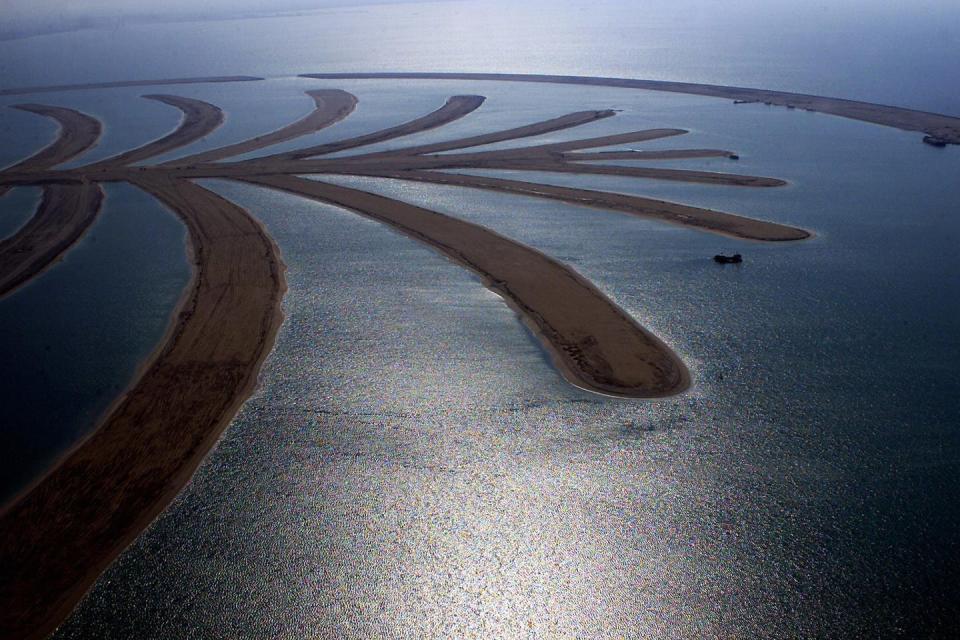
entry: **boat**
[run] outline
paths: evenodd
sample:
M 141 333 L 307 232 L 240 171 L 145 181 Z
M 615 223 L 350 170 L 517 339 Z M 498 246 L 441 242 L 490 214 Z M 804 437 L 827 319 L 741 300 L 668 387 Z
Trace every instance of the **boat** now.
M 715 255 L 713 258 L 714 261 L 721 264 L 738 264 L 742 262 L 742 255 L 738 253 L 730 256 L 719 254 Z

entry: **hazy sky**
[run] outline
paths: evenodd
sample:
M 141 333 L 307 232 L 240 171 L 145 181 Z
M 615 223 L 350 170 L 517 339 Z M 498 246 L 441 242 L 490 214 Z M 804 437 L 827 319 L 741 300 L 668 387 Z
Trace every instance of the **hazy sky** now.
M 91 26 L 108 21 L 166 18 L 173 20 L 185 17 L 226 17 L 265 13 L 277 13 L 318 9 L 340 6 L 408 2 L 416 0 L 164 0 L 160 2 L 145 2 L 141 0 L 72 0 L 68 3 L 61 0 L 0 0 L 0 37 L 72 29 Z
M 322 9 L 327 7 L 412 2 L 424 0 L 162 0 L 154 3 L 141 0 L 41 0 L 0 0 L 0 31 L 12 31 L 28 25 L 63 23 L 92 18 L 118 18 L 167 17 L 174 19 L 185 16 L 223 17 L 250 14 Z M 905 10 L 933 13 L 955 6 L 956 0 L 802 0 L 701 0 L 673 0 L 676 5 L 697 5 L 706 13 L 716 15 L 732 11 L 737 13 L 794 10 L 799 18 L 824 11 L 846 14 L 894 15 Z M 623 0 L 625 4 L 632 5 L 642 15 L 645 2 L 638 0 Z M 661 0 L 646 0 L 657 4 Z M 564 4 L 563 0 L 558 0 L 557 4 Z

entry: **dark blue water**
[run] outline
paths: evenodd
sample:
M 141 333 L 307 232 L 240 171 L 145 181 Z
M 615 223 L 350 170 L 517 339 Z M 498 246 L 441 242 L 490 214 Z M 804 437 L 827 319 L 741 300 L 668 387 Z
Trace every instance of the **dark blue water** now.
M 184 230 L 175 218 L 149 197 L 130 186 L 110 185 L 101 215 L 80 243 L 38 278 L 0 301 L 0 404 L 3 408 L 0 450 L 7 452 L 0 468 L 0 496 L 7 497 L 38 475 L 65 450 L 87 434 L 107 405 L 127 387 L 138 365 L 157 345 L 168 323 L 171 312 L 190 273 L 185 261 Z M 0 201 L 0 214 L 8 206 L 32 206 L 37 198 L 35 189 L 16 189 Z

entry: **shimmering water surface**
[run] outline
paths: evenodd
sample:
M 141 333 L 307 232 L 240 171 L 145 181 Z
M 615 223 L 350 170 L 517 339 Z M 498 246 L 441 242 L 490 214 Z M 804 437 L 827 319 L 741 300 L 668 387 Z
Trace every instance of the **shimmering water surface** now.
M 596 88 L 453 82 L 316 81 L 276 78 L 260 84 L 156 88 L 215 102 L 229 113 L 223 129 L 171 157 L 262 133 L 310 111 L 307 89 L 337 86 L 360 96 L 356 114 L 301 144 L 350 136 L 422 115 L 458 92 L 489 96 L 482 109 L 453 125 L 375 147 L 388 148 L 485 132 L 588 108 L 622 108 L 618 117 L 506 146 L 656 127 L 686 127 L 690 134 L 643 147 L 721 147 L 742 156 L 656 164 L 774 176 L 791 182 L 779 190 L 711 187 L 609 177 L 501 172 L 512 177 L 666 198 L 802 226 L 816 232 L 810 241 L 781 245 L 738 241 L 614 213 L 501 194 L 393 181 L 339 177 L 331 181 L 416 203 L 491 227 L 570 264 L 674 348 L 691 368 L 696 386 L 683 396 L 653 402 L 614 400 L 581 391 L 563 381 L 515 315 L 474 277 L 429 249 L 360 216 L 298 197 L 219 180 L 202 182 L 264 220 L 289 267 L 284 326 L 258 389 L 176 502 L 107 571 L 56 638 L 554 637 L 828 637 L 949 635 L 956 620 L 960 569 L 958 489 L 960 376 L 959 153 L 922 146 L 917 135 L 815 114 L 696 97 Z M 122 309 L 170 309 L 186 273 L 177 222 L 166 244 L 139 229 L 161 209 L 131 187 L 111 186 L 106 213 L 88 238 L 24 293 L 54 291 L 53 278 L 79 277 L 68 266 L 88 253 L 116 266 L 140 256 L 144 285 L 92 287 Z M 159 135 L 176 121 L 170 110 L 127 91 L 48 95 L 42 100 L 97 111 L 114 130 L 98 151 L 101 157 Z M 58 363 L 77 337 L 53 326 L 29 333 L 11 298 L 0 309 L 23 332 L 18 363 L 40 354 L 39 336 L 58 335 Z M 686 67 L 679 78 L 810 90 L 801 73 L 779 82 L 744 74 L 728 61 L 711 77 Z M 153 323 L 92 324 L 100 335 L 136 335 L 146 353 L 162 332 L 165 315 Z M 102 302 L 86 300 L 41 315 L 69 319 L 71 331 Z M 81 426 L 60 427 L 51 414 L 45 450 L 76 438 Z M 131 245 L 127 253 L 91 249 L 101 227 Z M 37 191 L 19 189 L 0 200 L 5 212 L 34 203 Z M 80 367 L 132 372 L 93 354 L 74 358 Z M 709 259 L 717 251 L 744 253 L 744 265 L 722 268 Z M 44 401 L 10 394 L 18 421 Z M 416 5 L 424 17 L 482 4 Z M 23 144 L 53 133 L 42 123 L 24 124 Z M 605 75 L 642 75 L 643 59 L 630 69 L 599 67 Z M 835 79 L 837 95 L 857 95 L 863 87 Z M 363 68 L 412 67 L 382 56 Z M 326 44 L 331 68 L 350 66 Z M 23 386 L 67 396 L 32 379 Z M 66 369 L 55 374 L 64 384 L 78 375 Z M 175 55 L 166 74 L 180 74 Z

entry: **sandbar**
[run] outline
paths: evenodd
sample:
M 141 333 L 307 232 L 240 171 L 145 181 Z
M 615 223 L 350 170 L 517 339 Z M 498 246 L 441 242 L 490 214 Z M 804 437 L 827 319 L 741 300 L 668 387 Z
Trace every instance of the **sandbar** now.
M 450 97 L 442 107 L 426 115 L 398 125 L 367 134 L 330 143 L 326 143 L 265 157 L 264 160 L 283 159 L 298 159 L 328 154 L 348 150 L 386 141 L 436 128 L 453 122 L 471 113 L 481 106 L 485 100 L 485 96 L 467 95 L 459 95 Z
M 179 166 L 193 164 L 208 163 L 257 150 L 281 142 L 299 137 L 325 128 L 349 116 L 356 107 L 357 98 L 350 93 L 340 90 L 314 90 L 306 93 L 315 100 L 315 109 L 302 119 L 269 133 L 230 145 L 163 163 L 167 166 Z
M 370 73 L 323 73 L 301 74 L 301 77 L 330 80 L 334 79 L 443 79 L 547 83 L 616 87 L 691 94 L 722 98 L 743 102 L 762 102 L 774 105 L 799 108 L 911 131 L 921 132 L 949 144 L 960 144 L 960 117 L 874 103 L 800 93 L 720 85 L 623 78 L 533 74 L 389 72 Z
M 69 91 L 99 89 L 146 86 L 196 84 L 262 81 L 264 79 L 259 77 L 238 75 L 233 76 L 200 77 L 153 80 L 132 80 L 94 83 L 53 85 L 0 89 L 0 96 Z
M 500 178 L 431 171 L 372 171 L 366 175 L 437 184 L 449 185 L 488 190 L 560 201 L 587 207 L 621 212 L 641 217 L 653 219 L 740 239 L 770 242 L 803 240 L 812 236 L 809 231 L 791 226 L 683 204 L 631 195 L 557 186 Z
M 43 170 L 67 161 L 85 152 L 97 144 L 102 134 L 102 125 L 98 120 L 73 109 L 48 105 L 32 104 L 20 104 L 11 107 L 21 110 L 52 118 L 58 123 L 58 133 L 53 142 L 27 158 L 3 170 L 5 172 L 21 171 L 25 172 Z M 11 186 L 0 184 L 0 197 L 6 194 Z
M 171 133 L 137 148 L 83 167 L 70 183 L 45 183 L 43 199 L 34 217 L 15 234 L 0 243 L 0 297 L 7 295 L 43 272 L 79 240 L 94 221 L 101 208 L 103 192 L 99 184 L 89 184 L 90 175 L 95 178 L 97 173 L 143 160 L 190 143 L 216 129 L 223 121 L 223 112 L 218 107 L 202 101 L 176 96 L 150 95 L 144 97 L 166 103 L 181 110 L 184 115 L 178 127 Z M 41 105 L 19 105 L 18 108 L 54 118 L 61 127 L 57 139 L 39 152 L 5 170 L 3 174 L 14 175 L 44 170 L 84 153 L 95 145 L 102 133 L 102 125 L 96 118 L 71 109 Z M 0 197 L 10 188 L 0 184 Z M 44 184 L 39 179 L 33 184 Z
M 183 486 L 254 387 L 261 364 L 270 350 L 281 322 L 281 300 L 285 290 L 284 269 L 277 248 L 261 226 L 245 210 L 192 183 L 155 175 L 130 180 L 171 208 L 186 224 L 194 265 L 193 278 L 163 342 L 135 384 L 113 406 L 99 428 L 55 466 L 53 470 L 0 514 L 0 603 L 0 638 L 40 638 L 50 632 L 70 611 L 103 570 L 168 503 Z
M 721 157 L 730 157 L 736 155 L 730 151 L 718 149 L 672 149 L 674 150 L 651 151 L 629 150 L 618 151 L 580 152 L 573 151 L 563 154 L 564 159 L 570 161 L 633 160 L 664 160 Z
M 86 232 L 101 208 L 104 192 L 99 184 L 86 182 L 81 184 L 52 184 L 44 186 L 42 198 L 34 216 L 14 234 L 0 242 L 0 297 L 6 296 L 34 278 L 50 266 Z
M 542 253 L 481 226 L 434 211 L 368 192 L 288 175 L 247 178 L 247 182 L 293 193 L 349 209 L 384 223 L 426 244 L 479 275 L 487 287 L 502 296 L 535 332 L 550 351 L 559 369 L 572 384 L 599 393 L 615 396 L 653 398 L 679 393 L 690 385 L 690 377 L 681 360 L 657 338 L 645 330 L 590 283 L 570 268 Z
M 70 160 L 93 148 L 98 142 L 102 133 L 102 126 L 99 120 L 81 112 L 68 108 L 37 104 L 19 104 L 12 107 L 54 119 L 59 126 L 58 136 L 50 144 L 29 157 L 3 170 L 17 172 L 33 171 L 50 168 Z
M 224 113 L 219 107 L 200 100 L 178 96 L 155 94 L 142 97 L 164 103 L 179 109 L 183 114 L 181 121 L 175 130 L 160 138 L 133 149 L 89 165 L 85 169 L 89 171 L 110 167 L 127 165 L 142 161 L 191 143 L 207 135 L 217 129 L 224 122 Z
M 17 170 L 0 172 L 0 184 L 42 184 L 48 193 L 32 225 L 53 229 L 54 200 L 100 201 L 100 182 L 127 181 L 152 194 L 183 220 L 194 265 L 193 276 L 164 339 L 128 391 L 116 401 L 95 430 L 48 473 L 0 511 L 0 637 L 40 637 L 58 625 L 102 571 L 179 491 L 254 387 L 259 370 L 280 326 L 284 276 L 278 249 L 261 226 L 245 210 L 191 181 L 198 178 L 229 178 L 305 196 L 368 216 L 424 243 L 475 273 L 513 308 L 548 350 L 562 376 L 581 388 L 612 396 L 651 398 L 679 393 L 690 386 L 690 375 L 679 357 L 569 266 L 482 226 L 372 193 L 301 178 L 296 174 L 321 173 L 387 177 L 485 189 L 557 200 L 651 217 L 716 233 L 758 240 L 797 240 L 810 235 L 793 227 L 667 202 L 625 195 L 442 172 L 450 166 L 588 172 L 639 168 L 582 164 L 570 156 L 581 150 L 680 135 L 684 129 L 650 130 L 514 149 L 461 151 L 466 148 L 544 134 L 614 116 L 614 111 L 582 111 L 508 130 L 394 150 L 333 159 L 312 157 L 431 129 L 469 114 L 484 101 L 481 96 L 453 96 L 442 108 L 415 120 L 366 135 L 266 157 L 225 163 L 220 160 L 310 133 L 346 117 L 356 105 L 356 98 L 343 90 L 310 91 L 317 108 L 306 117 L 276 131 L 225 147 L 152 166 L 129 166 L 132 162 L 187 143 L 219 123 L 222 116 L 214 106 L 166 95 L 164 101 L 186 112 L 179 128 L 165 137 L 96 164 L 65 170 L 21 163 Z M 658 169 L 648 177 L 712 182 L 735 186 L 777 186 L 776 179 L 703 172 Z M 43 262 L 41 249 L 58 243 L 38 240 L 22 251 L 21 259 Z M 78 217 L 93 215 L 89 205 L 76 207 Z

